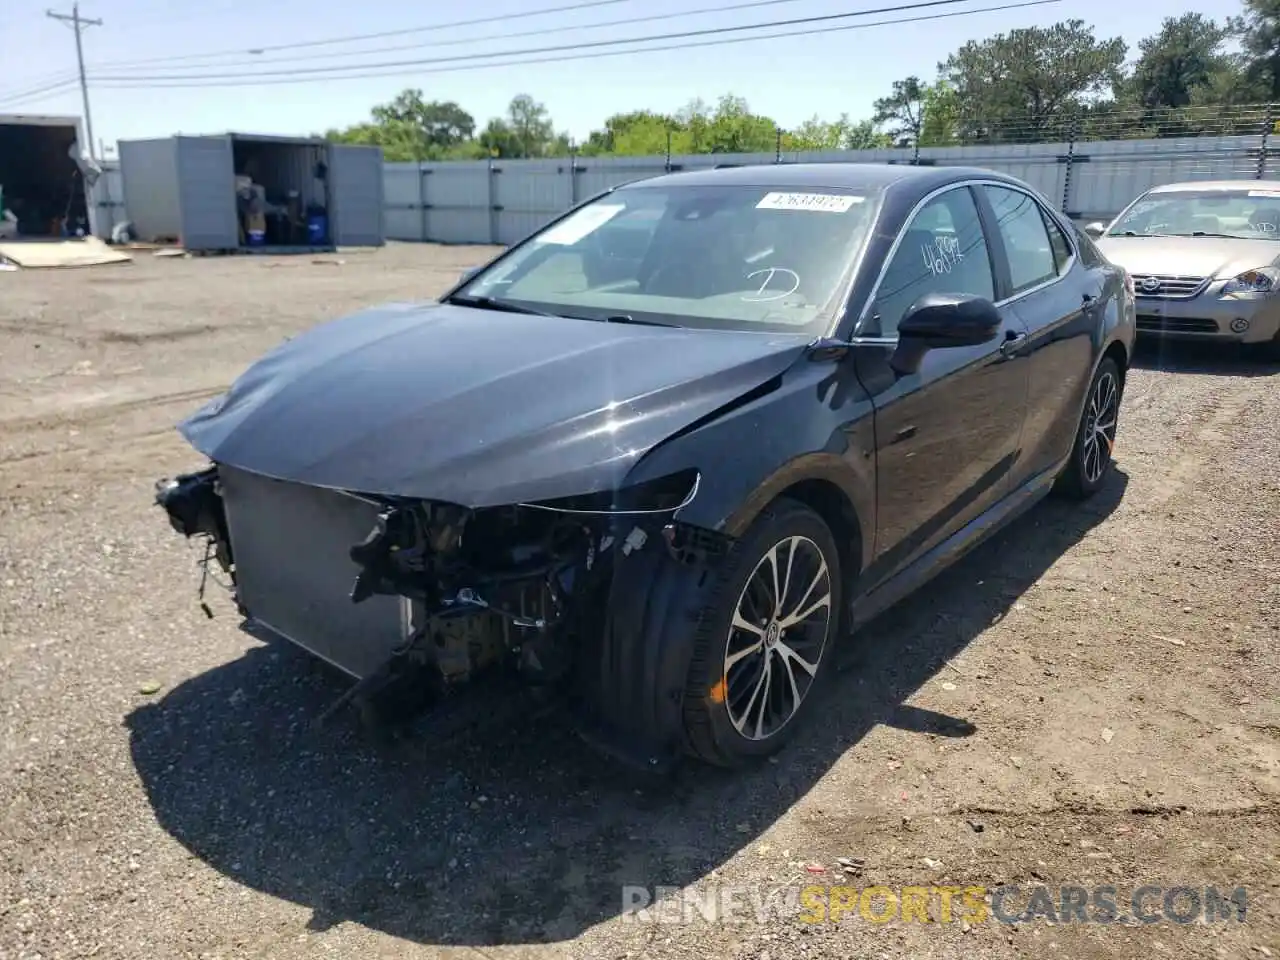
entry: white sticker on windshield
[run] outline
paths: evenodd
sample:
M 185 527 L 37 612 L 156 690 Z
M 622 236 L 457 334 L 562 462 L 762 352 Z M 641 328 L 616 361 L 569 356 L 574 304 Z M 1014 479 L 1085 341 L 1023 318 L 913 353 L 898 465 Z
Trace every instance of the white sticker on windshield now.
M 593 232 L 626 209 L 625 204 L 595 204 L 571 215 L 538 237 L 538 242 L 560 245 L 573 245 Z
M 843 213 L 848 211 L 854 204 L 863 202 L 865 198 L 859 196 L 804 193 L 770 192 L 756 205 L 757 209 L 798 210 L 810 212 Z
M 1249 197 L 1274 198 L 1280 198 L 1280 191 L 1270 190 L 1251 190 L 1247 192 Z

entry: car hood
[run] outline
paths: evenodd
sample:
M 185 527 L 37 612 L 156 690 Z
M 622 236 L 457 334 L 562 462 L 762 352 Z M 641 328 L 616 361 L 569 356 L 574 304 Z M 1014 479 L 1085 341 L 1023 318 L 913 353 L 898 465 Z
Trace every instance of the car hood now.
M 1243 238 L 1173 237 L 1103 237 L 1096 243 L 1107 258 L 1131 273 L 1145 275 L 1229 278 L 1248 270 L 1272 264 L 1280 255 L 1280 241 Z
M 439 304 L 405 304 L 376 308 L 319 326 L 277 347 L 248 369 L 227 391 L 178 426 L 186 440 L 211 460 L 273 478 L 364 493 L 438 500 L 475 507 L 549 499 L 616 489 L 639 458 L 657 443 L 779 375 L 804 352 L 806 337 L 654 327 L 506 313 Z M 725 452 L 708 450 L 708 467 Z

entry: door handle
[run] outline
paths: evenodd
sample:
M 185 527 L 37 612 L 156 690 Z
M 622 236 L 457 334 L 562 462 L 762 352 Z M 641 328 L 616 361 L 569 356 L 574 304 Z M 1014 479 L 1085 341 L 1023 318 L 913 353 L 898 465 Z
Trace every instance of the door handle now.
M 1027 338 L 1027 334 L 1007 330 L 1005 339 L 999 348 L 1002 355 L 1009 357 L 1014 355 L 1020 348 L 1023 343 Z

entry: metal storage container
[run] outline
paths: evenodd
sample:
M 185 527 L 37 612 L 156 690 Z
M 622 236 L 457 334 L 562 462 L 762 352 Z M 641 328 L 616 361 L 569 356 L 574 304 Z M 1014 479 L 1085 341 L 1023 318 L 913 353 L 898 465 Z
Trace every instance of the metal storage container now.
M 329 240 L 323 246 L 379 246 L 383 244 L 383 156 L 379 147 L 331 144 L 323 140 L 236 134 L 210 136 L 177 136 L 159 139 L 119 141 L 118 150 L 126 210 L 139 239 L 175 242 L 192 251 L 233 250 L 247 247 L 237 206 L 236 178 L 251 164 L 254 181 L 277 193 L 295 191 L 304 214 L 308 207 L 323 208 Z M 318 249 L 304 234 L 298 240 L 254 248 L 263 250 Z
M 0 115 L 0 186 L 4 187 L 8 206 L 12 208 L 23 201 L 32 187 L 39 193 L 57 192 L 57 203 L 45 205 L 51 209 L 56 207 L 59 217 L 66 210 L 74 221 L 84 218 L 88 233 L 109 237 L 110 224 L 99 224 L 99 211 L 70 151 L 72 145 L 83 156 L 89 153 L 79 117 L 11 113 Z M 51 234 L 42 219 L 39 230 L 24 230 L 27 236 L 36 237 Z

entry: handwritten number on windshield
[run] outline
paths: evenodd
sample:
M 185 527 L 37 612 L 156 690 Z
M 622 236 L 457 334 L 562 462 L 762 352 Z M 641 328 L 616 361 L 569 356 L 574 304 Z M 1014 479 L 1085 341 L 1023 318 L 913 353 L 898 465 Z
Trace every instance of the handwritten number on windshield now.
M 759 281 L 753 294 L 741 298 L 745 302 L 770 302 L 780 300 L 793 294 L 799 289 L 800 278 L 796 272 L 786 268 L 768 267 L 748 273 L 746 279 Z

